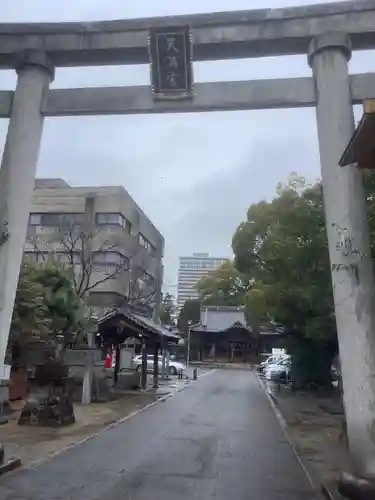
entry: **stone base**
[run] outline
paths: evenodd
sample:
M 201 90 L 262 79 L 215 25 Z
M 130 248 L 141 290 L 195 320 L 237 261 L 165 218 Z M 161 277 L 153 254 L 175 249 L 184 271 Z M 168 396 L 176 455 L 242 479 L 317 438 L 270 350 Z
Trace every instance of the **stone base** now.
M 110 401 L 112 398 L 111 392 L 112 380 L 106 376 L 108 375 L 101 365 L 93 368 L 93 375 L 91 387 L 91 402 L 103 402 Z M 81 402 L 82 400 L 83 383 L 85 374 L 85 367 L 71 367 L 69 369 L 70 380 L 69 389 L 69 394 L 74 402 Z
M 94 372 L 91 388 L 91 402 L 104 402 L 112 400 L 111 393 L 111 380 L 108 380 L 106 376 L 97 376 Z M 70 387 L 70 391 L 69 393 L 73 401 L 77 402 L 81 402 L 82 398 L 83 384 L 83 376 L 77 375 L 72 377 L 72 381 Z
M 139 372 L 135 371 L 131 371 L 127 372 L 120 372 L 118 376 L 118 380 L 116 385 L 116 389 L 119 390 L 130 390 L 137 389 L 140 387 L 141 383 L 141 375 Z
M 28 401 L 24 407 L 19 418 L 18 423 L 20 425 L 49 426 L 63 426 L 75 423 L 74 409 L 72 401 L 70 397 L 66 395 L 61 396 L 52 396 L 41 401 Z
M 350 500 L 375 500 L 375 482 L 371 482 L 365 479 L 356 477 L 344 472 L 338 483 L 338 490 L 339 494 L 346 498 Z

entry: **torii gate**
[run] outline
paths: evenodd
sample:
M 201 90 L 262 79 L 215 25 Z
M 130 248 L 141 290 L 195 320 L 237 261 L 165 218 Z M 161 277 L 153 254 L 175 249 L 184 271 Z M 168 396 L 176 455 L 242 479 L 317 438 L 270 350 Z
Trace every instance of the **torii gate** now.
M 86 23 L 0 24 L 0 68 L 17 70 L 18 79 L 15 91 L 0 91 L 0 117 L 10 118 L 0 177 L 0 361 L 4 359 L 27 227 L 31 195 L 33 191 L 44 117 L 92 115 L 268 109 L 316 106 L 319 143 L 335 307 L 343 375 L 344 395 L 350 447 L 357 473 L 375 476 L 375 301 L 373 267 L 371 259 L 363 190 L 359 171 L 355 168 L 340 168 L 338 162 L 354 131 L 353 105 L 375 96 L 375 74 L 348 75 L 348 67 L 351 51 L 375 48 L 375 3 L 371 0 L 356 1 L 289 8 L 118 21 Z M 149 62 L 149 27 L 190 26 L 193 39 L 194 57 L 196 61 L 298 54 L 306 54 L 313 73 L 313 78 L 302 78 L 197 84 L 192 98 L 180 100 L 154 100 L 150 86 L 115 88 L 98 88 L 49 90 L 55 67 L 69 66 L 145 64 Z

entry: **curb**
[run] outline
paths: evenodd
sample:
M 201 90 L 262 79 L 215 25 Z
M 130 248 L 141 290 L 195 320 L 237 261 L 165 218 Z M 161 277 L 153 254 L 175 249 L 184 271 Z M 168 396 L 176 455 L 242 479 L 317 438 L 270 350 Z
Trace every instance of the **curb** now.
M 257 373 L 254 372 L 257 379 L 264 393 L 268 400 L 270 405 L 274 412 L 279 423 L 290 446 L 296 458 L 308 480 L 313 489 L 318 492 L 320 491 L 308 470 L 297 451 L 289 435 L 286 421 L 282 415 L 276 404 L 275 398 L 270 394 Z
M 255 369 L 255 365 L 246 365 L 238 366 L 229 364 L 211 363 L 203 364 L 195 363 L 191 363 L 191 367 L 192 366 L 199 368 L 205 368 L 218 369 L 239 370 L 245 370 L 252 371 Z
M 278 420 L 295 455 L 309 481 L 312 486 L 316 491 L 321 493 L 326 500 L 339 500 L 343 499 L 331 484 L 323 480 L 315 478 L 315 480 L 313 480 L 311 475 L 299 454 L 293 444 L 288 432 L 287 423 L 277 406 L 277 399 L 271 394 L 267 390 L 267 389 L 258 374 L 256 372 L 256 376 L 266 395 L 268 399 L 270 404 L 274 411 Z M 320 488 L 316 487 L 319 482 L 320 484 Z
M 334 489 L 330 487 L 330 486 L 327 482 L 323 481 L 321 486 L 321 490 L 326 500 L 339 500 L 344 498 L 336 491 L 334 492 L 333 493 Z
M 192 379 L 190 382 L 177 389 L 173 392 L 171 392 L 144 406 L 125 416 L 101 429 L 95 433 L 86 437 L 67 446 L 46 457 L 41 458 L 22 467 L 22 470 L 28 470 L 36 467 L 71 449 L 83 444 L 97 437 L 101 434 L 121 424 L 139 414 L 162 402 L 164 402 L 168 399 L 173 397 L 176 394 L 184 390 L 191 385 Z M 196 382 L 215 371 L 214 369 L 199 376 Z M 17 459 L 20 463 L 18 464 L 21 465 L 21 460 Z M 9 472 L 15 469 L 8 469 Z
M 22 464 L 21 459 L 19 458 L 14 458 L 16 459 L 11 459 L 7 462 L 4 464 L 0 466 L 0 476 L 8 472 L 14 471 L 15 469 L 19 468 Z
M 28 470 L 36 467 L 42 464 L 71 449 L 79 446 L 97 437 L 101 434 L 105 432 L 130 419 L 136 415 L 152 407 L 161 402 L 165 402 L 168 398 L 172 397 L 172 393 L 168 393 L 168 394 L 159 398 L 155 401 L 144 406 L 106 426 L 95 433 L 84 438 L 78 441 L 74 442 L 67 446 L 53 453 L 47 457 L 43 457 L 26 465 L 21 468 L 24 470 Z

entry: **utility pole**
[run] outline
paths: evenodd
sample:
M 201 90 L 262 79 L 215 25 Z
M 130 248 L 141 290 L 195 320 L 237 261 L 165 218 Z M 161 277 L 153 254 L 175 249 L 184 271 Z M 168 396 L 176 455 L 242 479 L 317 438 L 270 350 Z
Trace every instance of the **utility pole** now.
M 191 330 L 192 322 L 190 319 L 188 322 L 188 330 L 187 355 L 187 359 L 186 366 L 187 370 L 189 368 L 190 360 L 191 339 Z

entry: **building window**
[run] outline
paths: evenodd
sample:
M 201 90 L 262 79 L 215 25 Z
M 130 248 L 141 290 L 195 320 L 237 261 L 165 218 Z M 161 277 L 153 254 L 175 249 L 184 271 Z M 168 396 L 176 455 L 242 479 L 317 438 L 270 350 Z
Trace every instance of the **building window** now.
M 75 267 L 81 265 L 81 256 L 80 252 L 75 252 L 72 254 L 69 252 L 49 250 L 51 251 L 32 251 L 26 250 L 24 254 L 26 260 L 32 260 L 39 262 L 46 262 L 52 260 L 61 263 L 61 264 L 70 266 L 72 263 Z M 31 257 L 31 255 L 35 255 L 33 259 Z M 48 244 L 48 242 L 44 242 L 44 244 Z
M 37 214 L 32 213 L 29 217 L 29 224 L 32 225 L 41 225 L 41 214 Z
M 118 225 L 122 227 L 130 234 L 131 232 L 131 224 L 122 214 L 118 213 L 97 213 L 96 216 L 96 224 L 99 225 Z
M 148 253 L 154 256 L 156 254 L 156 250 L 154 246 L 153 246 L 140 232 L 138 236 L 139 244 L 146 249 Z
M 82 225 L 85 217 L 83 213 L 31 213 L 29 217 L 29 224 L 33 226 L 65 226 Z
M 129 258 L 115 251 L 101 251 L 99 252 L 95 252 L 93 262 L 98 265 L 113 265 L 121 267 L 124 269 L 129 269 Z

